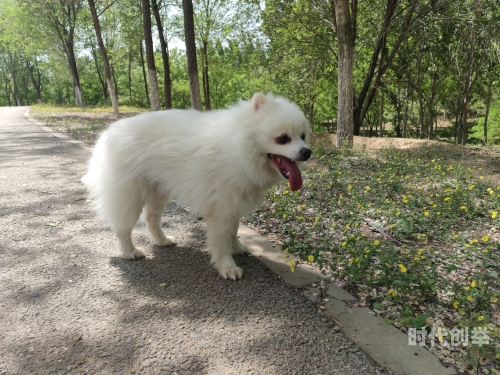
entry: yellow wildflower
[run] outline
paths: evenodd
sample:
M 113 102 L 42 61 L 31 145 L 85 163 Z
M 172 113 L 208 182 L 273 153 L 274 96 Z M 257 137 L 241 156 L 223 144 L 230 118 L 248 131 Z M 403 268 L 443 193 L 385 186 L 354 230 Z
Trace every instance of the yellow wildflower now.
M 425 211 L 424 214 L 424 216 L 428 217 L 429 216 L 429 212 Z
M 313 262 L 315 258 L 314 257 L 313 255 L 309 255 L 308 257 L 308 261 L 311 262 Z
M 492 212 L 491 216 L 492 218 L 496 218 L 498 214 L 498 212 Z
M 401 272 L 405 273 L 407 272 L 407 268 L 402 264 L 399 264 L 399 269 L 400 267 Z
M 470 295 L 468 295 L 467 298 L 468 301 L 472 302 L 473 301 L 473 297 Z
M 375 240 L 374 243 L 376 245 L 378 245 L 380 243 L 379 240 Z
M 479 316 L 478 319 L 478 321 L 483 321 L 484 320 L 484 316 Z
M 494 296 L 491 298 L 491 302 L 494 303 L 498 302 L 498 297 Z
M 488 242 L 489 238 L 490 240 L 490 235 L 486 235 L 482 237 L 482 241 L 485 243 Z
M 454 308 L 457 309 L 459 305 L 459 301 L 455 301 L 453 304 Z
M 476 281 L 474 279 L 471 284 L 471 285 L 474 289 L 477 285 Z

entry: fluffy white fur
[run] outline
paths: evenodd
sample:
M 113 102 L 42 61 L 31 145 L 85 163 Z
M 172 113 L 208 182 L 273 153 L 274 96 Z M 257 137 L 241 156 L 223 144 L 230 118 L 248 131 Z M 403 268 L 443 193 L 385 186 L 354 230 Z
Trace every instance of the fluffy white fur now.
M 297 106 L 283 98 L 256 93 L 250 101 L 243 101 L 229 109 L 202 113 L 194 110 L 173 110 L 146 113 L 115 122 L 102 134 L 95 147 L 88 172 L 82 179 L 89 191 L 97 211 L 117 235 L 123 257 L 129 259 L 144 257 L 146 253 L 132 244 L 131 233 L 142 211 L 147 228 L 156 243 L 161 246 L 176 245 L 175 239 L 164 234 L 161 228 L 161 217 L 167 203 L 173 199 L 190 206 L 193 212 L 207 220 L 207 242 L 213 265 L 224 278 L 241 279 L 242 271 L 235 263 L 231 254 L 246 250 L 237 238 L 240 217 L 250 212 L 262 201 L 264 193 L 275 184 L 286 180 L 269 158 L 268 153 L 282 155 L 290 159 L 306 160 L 309 156 L 300 159 L 300 150 L 308 149 L 309 131 L 308 122 Z M 290 142 L 284 145 L 278 144 L 277 138 L 284 134 L 290 137 Z M 304 162 L 297 161 L 298 167 L 302 169 Z

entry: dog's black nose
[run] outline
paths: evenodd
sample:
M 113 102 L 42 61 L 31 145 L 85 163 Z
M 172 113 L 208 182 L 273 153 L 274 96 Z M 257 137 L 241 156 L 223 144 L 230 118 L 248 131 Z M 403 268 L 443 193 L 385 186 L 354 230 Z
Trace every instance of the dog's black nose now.
M 307 148 L 302 148 L 299 152 L 300 157 L 297 159 L 301 161 L 305 161 L 309 159 L 310 157 L 312 152 L 311 149 Z

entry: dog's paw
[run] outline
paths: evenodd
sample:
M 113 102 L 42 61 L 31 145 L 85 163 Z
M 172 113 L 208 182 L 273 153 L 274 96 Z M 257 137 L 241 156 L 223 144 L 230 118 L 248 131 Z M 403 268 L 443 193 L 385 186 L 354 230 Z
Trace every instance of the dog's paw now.
M 219 269 L 218 270 L 219 274 L 226 279 L 230 279 L 234 280 L 241 279 L 243 274 L 243 270 L 239 267 L 235 265 L 236 266 L 231 267 L 227 267 Z
M 171 236 L 163 236 L 165 237 L 156 242 L 158 246 L 172 246 L 177 245 L 177 241 L 176 241 L 175 237 Z
M 138 248 L 135 248 L 131 251 L 126 253 L 122 253 L 122 258 L 126 259 L 130 259 L 133 260 L 142 258 L 146 257 L 146 255 L 144 251 L 142 249 Z
M 236 265 L 231 257 L 224 257 L 222 260 L 216 261 L 214 265 L 220 275 L 226 279 L 236 280 L 241 278 L 243 274 L 243 270 Z

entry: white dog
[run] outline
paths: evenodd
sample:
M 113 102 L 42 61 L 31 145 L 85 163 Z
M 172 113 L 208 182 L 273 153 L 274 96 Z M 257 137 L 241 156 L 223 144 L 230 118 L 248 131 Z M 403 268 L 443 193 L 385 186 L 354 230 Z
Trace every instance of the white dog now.
M 236 239 L 240 217 L 251 212 L 263 199 L 265 192 L 275 184 L 287 179 L 292 190 L 299 190 L 302 184 L 300 169 L 312 153 L 307 144 L 310 130 L 307 120 L 296 105 L 283 98 L 256 93 L 250 101 L 243 101 L 229 109 L 202 113 L 194 110 L 172 110 L 146 113 L 115 122 L 102 134 L 95 147 L 88 172 L 82 179 L 89 190 L 97 211 L 117 235 L 123 257 L 129 259 L 144 257 L 146 253 L 132 244 L 131 233 L 142 211 L 147 228 L 156 243 L 161 246 L 176 245 L 175 239 L 164 234 L 161 228 L 161 217 L 167 203 L 173 199 L 189 206 L 195 214 L 204 218 L 207 224 L 207 242 L 212 262 L 222 277 L 234 279 L 242 278 L 242 269 L 235 264 L 231 254 L 244 251 L 245 247 Z

